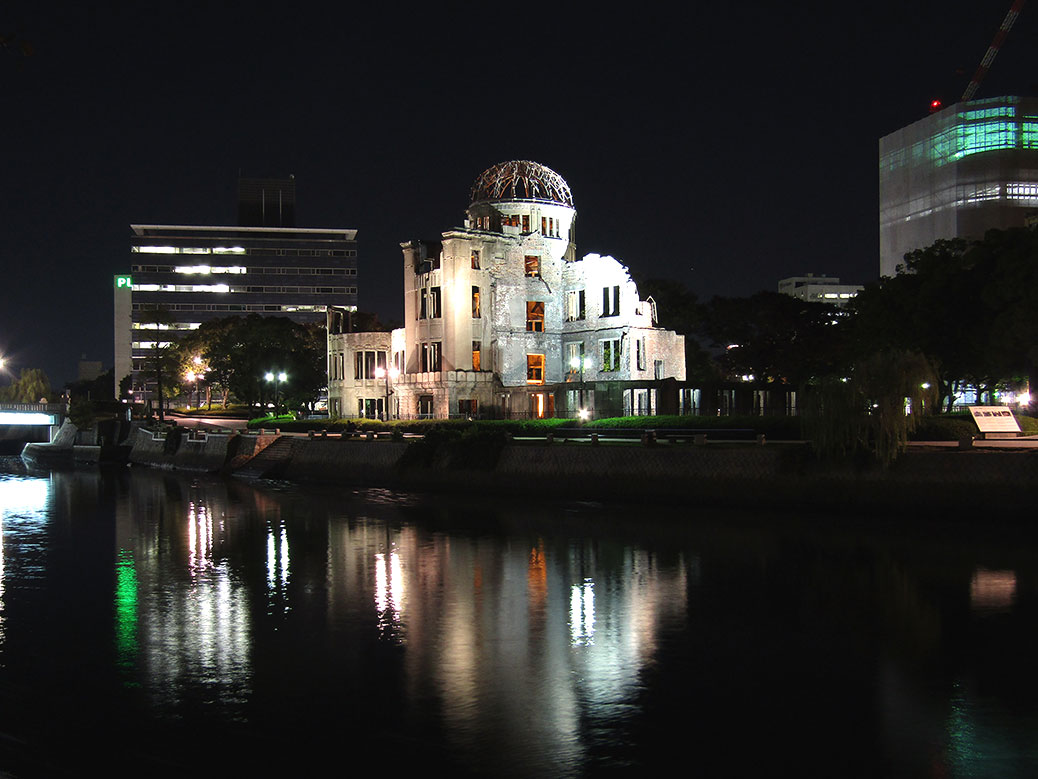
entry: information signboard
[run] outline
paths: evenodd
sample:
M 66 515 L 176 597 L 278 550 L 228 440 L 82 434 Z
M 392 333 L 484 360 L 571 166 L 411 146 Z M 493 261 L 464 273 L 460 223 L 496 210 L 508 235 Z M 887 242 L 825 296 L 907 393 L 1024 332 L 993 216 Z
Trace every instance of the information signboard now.
M 1006 406 L 970 406 L 969 410 L 981 433 L 1020 433 L 1020 428 L 1011 410 Z

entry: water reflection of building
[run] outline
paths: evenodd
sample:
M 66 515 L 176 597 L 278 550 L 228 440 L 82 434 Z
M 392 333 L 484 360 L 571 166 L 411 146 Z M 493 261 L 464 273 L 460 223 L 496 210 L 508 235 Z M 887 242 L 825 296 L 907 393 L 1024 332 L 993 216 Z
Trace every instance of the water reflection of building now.
M 119 662 L 131 682 L 143 684 L 160 705 L 172 708 L 182 702 L 180 696 L 202 692 L 216 704 L 232 706 L 243 702 L 251 688 L 252 623 L 246 583 L 232 574 L 230 554 L 234 546 L 235 523 L 226 491 L 215 483 L 191 486 L 185 481 L 156 474 L 135 474 L 128 492 L 116 506 L 116 637 Z
M 1014 571 L 1008 570 L 990 570 L 983 568 L 978 568 L 971 579 L 970 590 L 970 600 L 971 608 L 977 611 L 998 611 L 1007 610 L 1012 607 L 1016 593 L 1016 576 Z
M 523 754 L 529 765 L 550 773 L 559 763 L 577 764 L 586 745 L 582 739 L 590 703 L 596 716 L 611 717 L 623 711 L 636 691 L 640 671 L 654 653 L 659 632 L 667 620 L 685 614 L 687 583 L 695 565 L 683 560 L 672 566 L 661 566 L 655 554 L 618 544 L 603 562 L 595 546 L 568 547 L 532 537 L 527 545 L 505 549 L 494 539 L 427 533 L 408 525 L 392 529 L 379 522 L 358 520 L 334 522 L 329 535 L 329 609 L 332 614 L 355 608 L 358 590 L 368 602 L 382 639 L 403 645 L 410 697 L 439 699 L 448 738 L 459 752 L 507 755 Z

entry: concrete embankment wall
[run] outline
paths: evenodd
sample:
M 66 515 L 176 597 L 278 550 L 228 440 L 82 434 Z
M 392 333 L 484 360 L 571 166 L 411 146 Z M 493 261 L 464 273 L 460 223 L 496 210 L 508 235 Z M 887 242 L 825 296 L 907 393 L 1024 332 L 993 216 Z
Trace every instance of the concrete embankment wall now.
M 290 480 L 353 485 L 374 484 L 412 489 L 465 490 L 502 496 L 685 502 L 691 506 L 707 504 L 845 509 L 974 509 L 979 511 L 1027 509 L 1038 486 L 1038 451 L 911 451 L 889 470 L 818 464 L 805 445 L 648 447 L 516 445 L 504 447 L 495 463 L 456 462 L 442 457 L 429 464 L 401 463 L 407 444 L 383 442 L 315 440 L 300 442 L 285 473 Z
M 410 443 L 331 438 L 298 438 L 277 457 L 278 476 L 291 481 L 356 486 L 376 485 L 421 490 L 466 490 L 504 495 L 610 499 L 688 501 L 691 506 L 705 503 L 828 508 L 897 506 L 926 508 L 1027 509 L 1038 483 L 1038 451 L 942 450 L 907 452 L 891 470 L 826 465 L 814 461 L 805 445 L 610 446 L 513 444 L 478 460 L 460 448 L 451 453 L 437 453 L 431 462 L 407 455 Z M 171 442 L 140 431 L 130 458 L 133 463 L 194 471 L 232 471 L 275 440 L 277 436 L 213 435 Z
M 185 433 L 172 437 L 138 429 L 128 460 L 134 464 L 181 470 L 208 472 L 216 472 L 224 469 L 233 451 L 241 444 L 235 439 L 246 439 L 251 438 L 229 434 L 216 434 L 208 433 L 190 437 Z M 233 439 L 235 446 L 230 445 Z
M 292 481 L 305 481 L 327 483 L 344 483 L 355 484 L 400 482 L 398 465 L 408 446 L 405 442 L 325 439 L 316 438 L 300 440 L 285 471 L 285 478 Z

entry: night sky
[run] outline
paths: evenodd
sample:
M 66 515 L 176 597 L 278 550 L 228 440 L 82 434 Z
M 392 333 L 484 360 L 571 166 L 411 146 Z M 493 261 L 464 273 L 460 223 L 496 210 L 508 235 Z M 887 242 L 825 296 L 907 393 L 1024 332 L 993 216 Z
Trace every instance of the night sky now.
M 957 101 L 1009 7 L 1009 0 L 982 2 L 781 3 L 641 4 L 566 6 L 551 4 L 430 4 L 420 12 L 401 5 L 339 4 L 337 10 L 242 3 L 214 10 L 209 4 L 126 4 L 95 11 L 72 3 L 8 3 L 0 8 L 0 85 L 3 288 L 0 309 L 0 349 L 15 369 L 43 367 L 56 387 L 74 378 L 80 356 L 112 364 L 112 276 L 129 270 L 130 223 L 234 224 L 237 176 L 296 176 L 298 226 L 358 228 L 360 307 L 390 319 L 401 317 L 401 240 L 433 238 L 462 221 L 472 181 L 487 167 L 507 159 L 533 159 L 558 171 L 571 185 L 578 213 L 578 252 L 612 254 L 640 275 L 676 279 L 704 298 L 775 289 L 779 278 L 812 271 L 864 284 L 878 275 L 878 138 L 926 115 L 930 98 Z M 977 97 L 1038 93 L 1038 2 L 1025 7 Z

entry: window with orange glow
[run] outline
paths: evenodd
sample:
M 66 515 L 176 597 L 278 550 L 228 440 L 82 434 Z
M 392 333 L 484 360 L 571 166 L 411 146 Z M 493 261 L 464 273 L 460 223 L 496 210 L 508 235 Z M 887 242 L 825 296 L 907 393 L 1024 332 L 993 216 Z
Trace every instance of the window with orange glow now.
M 526 308 L 526 330 L 532 332 L 544 332 L 544 320 L 545 306 L 544 302 L 536 301 L 527 301 Z
M 527 384 L 544 384 L 544 369 L 545 355 L 541 354 L 527 354 Z

